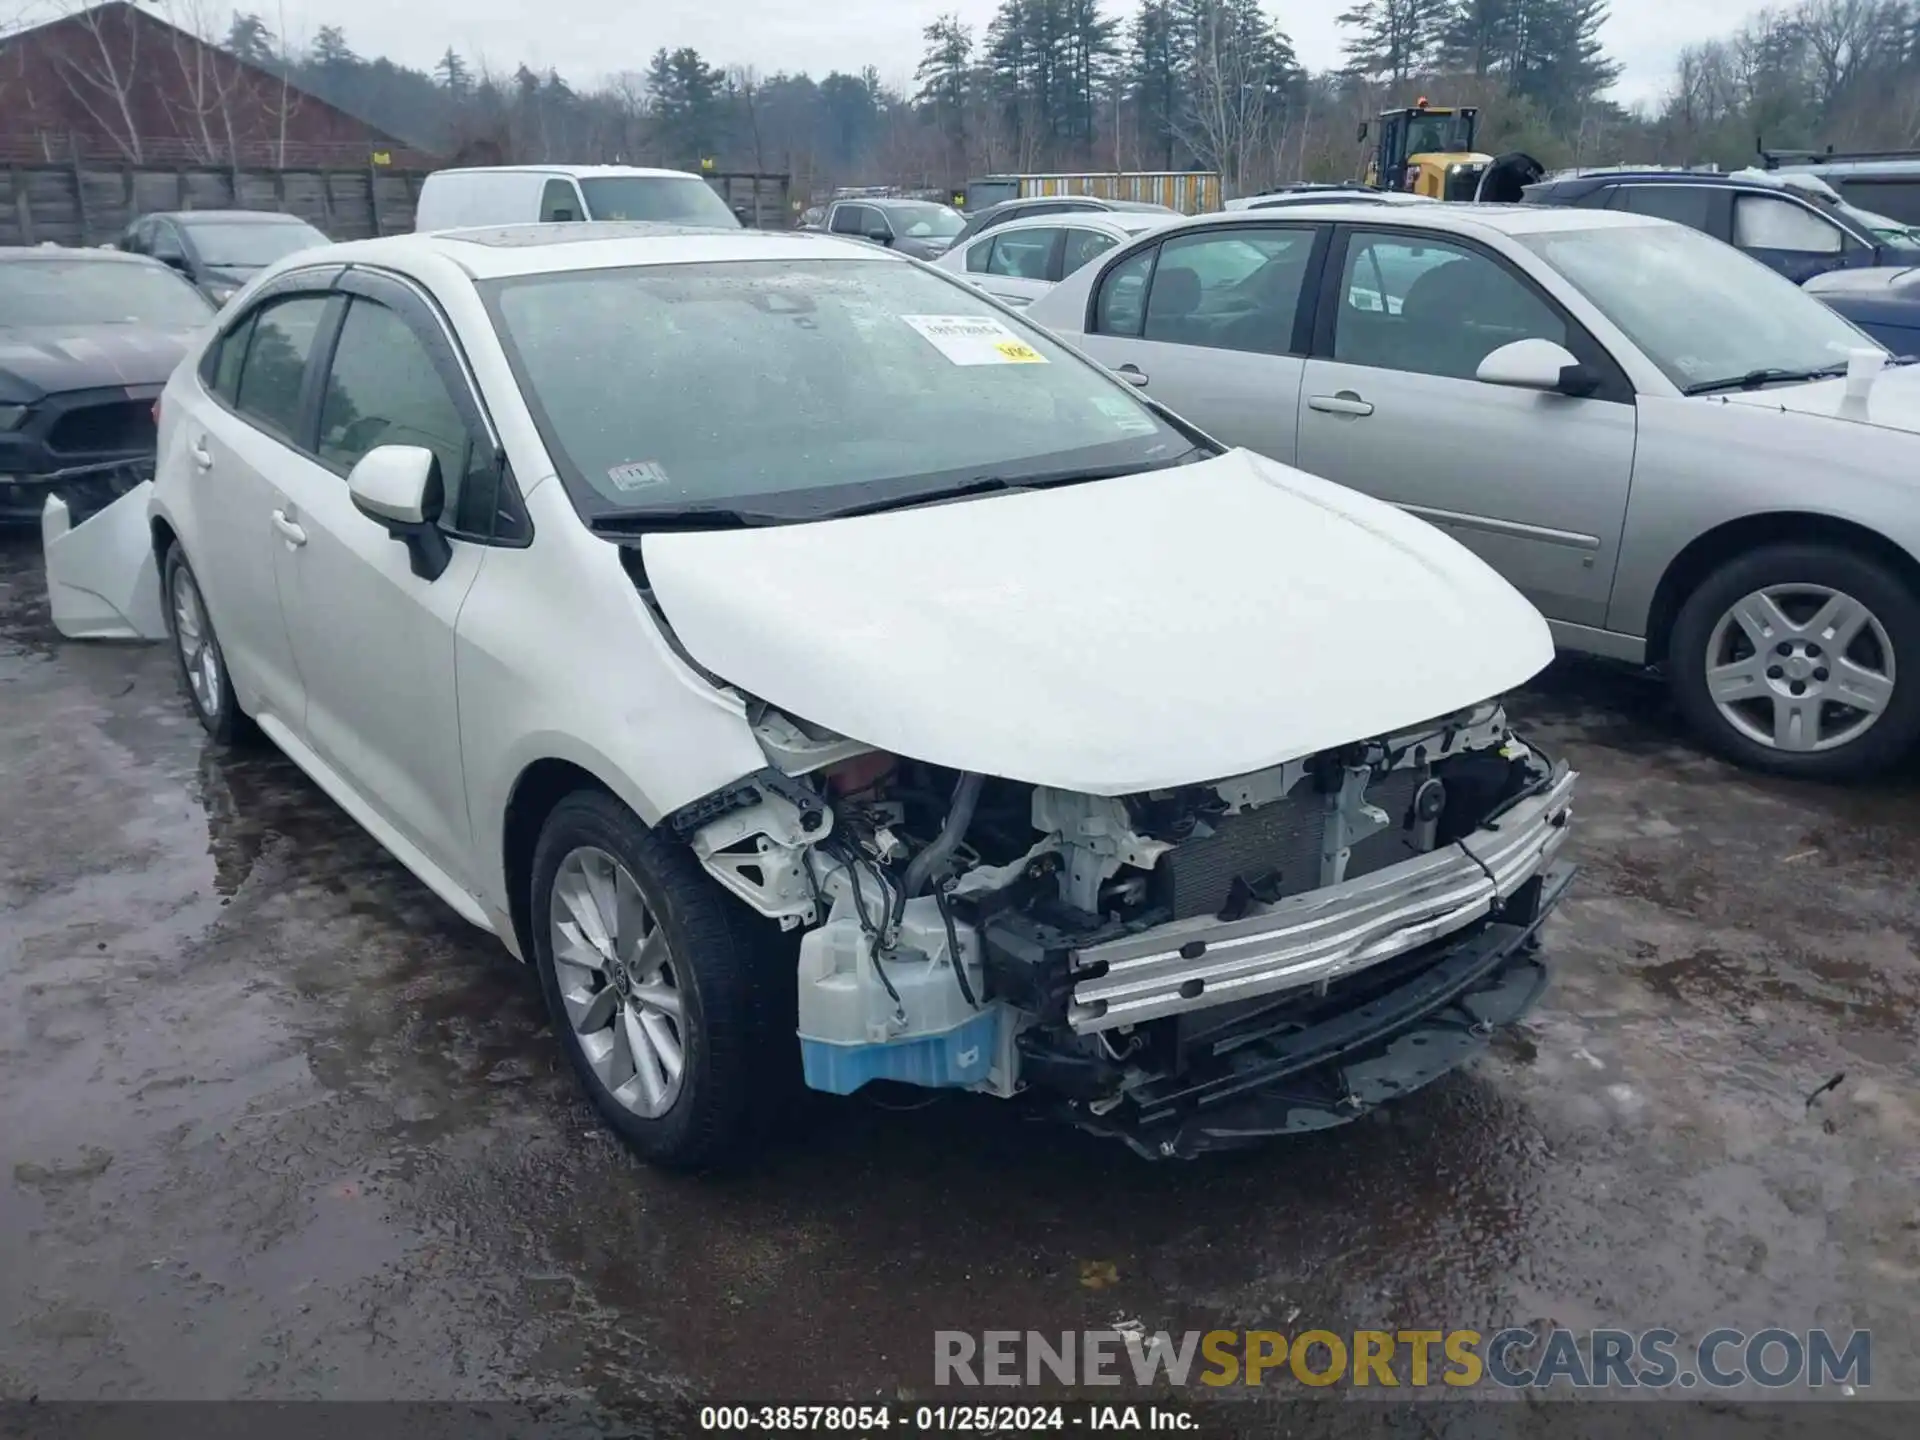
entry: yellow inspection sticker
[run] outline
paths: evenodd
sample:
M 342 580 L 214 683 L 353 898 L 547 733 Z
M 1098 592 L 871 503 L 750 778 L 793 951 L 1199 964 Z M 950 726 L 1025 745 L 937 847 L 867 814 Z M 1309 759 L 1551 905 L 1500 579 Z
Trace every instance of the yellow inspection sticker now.
M 901 319 L 937 349 L 953 364 L 963 366 L 1015 364 L 1047 364 L 1046 357 L 1019 338 L 994 317 L 979 315 L 902 315 Z

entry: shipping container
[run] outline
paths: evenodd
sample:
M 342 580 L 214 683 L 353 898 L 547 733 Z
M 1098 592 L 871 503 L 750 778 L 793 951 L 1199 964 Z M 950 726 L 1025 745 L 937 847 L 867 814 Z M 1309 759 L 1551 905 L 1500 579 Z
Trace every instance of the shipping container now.
M 1215 172 L 1094 172 L 1090 173 L 994 175 L 967 183 L 964 208 L 973 212 L 1009 199 L 1056 195 L 1083 195 L 1164 205 L 1188 215 L 1220 210 L 1222 203 L 1221 177 Z

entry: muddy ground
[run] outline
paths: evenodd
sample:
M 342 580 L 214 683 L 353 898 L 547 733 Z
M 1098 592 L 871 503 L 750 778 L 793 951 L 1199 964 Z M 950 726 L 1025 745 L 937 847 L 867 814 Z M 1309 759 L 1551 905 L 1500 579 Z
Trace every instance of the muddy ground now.
M 1913 1032 L 1920 989 L 1920 777 L 1843 790 L 1754 779 L 1679 740 L 1658 687 L 1605 667 L 1564 664 L 1515 702 L 1533 733 L 1584 771 L 1575 840 L 1583 878 L 1546 938 L 1556 983 L 1532 1021 L 1471 1068 L 1352 1126 L 1243 1157 L 1161 1166 L 969 1096 L 905 1113 L 856 1099 L 821 1103 L 755 1174 L 719 1180 L 674 1179 L 642 1169 L 596 1126 L 562 1066 L 533 986 L 514 960 L 445 909 L 275 751 L 214 748 L 194 722 L 161 648 L 65 645 L 47 624 L 36 544 L 0 544 L 0 1397 L 484 1398 L 571 1395 L 629 1416 L 744 1396 L 855 1399 L 929 1394 L 935 1328 L 1063 1330 L 1131 1319 L 1156 1328 L 1494 1328 L 1509 1324 L 1872 1329 L 1875 1395 L 1920 1395 L 1914 1296 L 1920 1273 L 1920 1125 Z

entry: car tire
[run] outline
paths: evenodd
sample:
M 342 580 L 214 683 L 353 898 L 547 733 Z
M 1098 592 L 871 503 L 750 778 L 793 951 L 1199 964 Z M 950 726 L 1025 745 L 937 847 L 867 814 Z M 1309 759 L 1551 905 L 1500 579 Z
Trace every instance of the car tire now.
M 716 884 L 687 849 L 650 830 L 623 804 L 602 791 L 579 790 L 560 801 L 545 822 L 532 859 L 532 954 L 550 1015 L 568 1059 L 600 1117 L 644 1160 L 672 1169 L 706 1169 L 748 1156 L 797 1089 L 796 982 L 790 947 L 780 943 L 778 930 Z M 592 917 L 582 922 L 583 889 L 591 893 L 604 935 L 594 936 Z
M 1875 558 L 1835 543 L 1773 544 L 1735 557 L 1710 574 L 1683 602 L 1666 647 L 1675 703 L 1697 734 L 1726 757 L 1751 768 L 1801 778 L 1836 780 L 1868 776 L 1898 761 L 1920 742 L 1920 600 L 1902 576 Z
M 200 723 L 217 742 L 232 743 L 246 737 L 251 725 L 238 703 L 227 665 L 196 577 L 177 541 L 167 548 L 161 567 L 163 595 L 167 624 L 179 678 Z

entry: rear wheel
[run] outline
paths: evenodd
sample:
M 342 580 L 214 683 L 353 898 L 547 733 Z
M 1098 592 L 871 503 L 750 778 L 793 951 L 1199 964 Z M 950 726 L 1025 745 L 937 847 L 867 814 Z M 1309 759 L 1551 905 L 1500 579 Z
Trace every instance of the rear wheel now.
M 238 705 L 224 657 L 195 576 L 178 543 L 170 545 L 161 564 L 168 625 L 179 673 L 195 713 L 209 734 L 221 742 L 233 742 L 244 733 L 248 722 Z
M 1920 602 L 1899 574 L 1859 552 L 1828 544 L 1772 545 L 1735 558 L 1711 574 L 1683 604 L 1670 639 L 1669 658 L 1676 703 L 1702 737 L 1732 759 L 1755 768 L 1806 778 L 1847 779 L 1883 769 L 1911 750 L 1920 736 Z
M 750 1147 L 787 1099 L 798 1066 L 794 1022 L 796 980 L 771 927 L 714 884 L 686 849 L 658 837 L 612 796 L 583 790 L 559 802 L 544 827 L 534 855 L 532 923 L 535 962 L 552 1020 L 570 1062 L 602 1119 L 645 1159 L 674 1168 L 699 1168 L 733 1159 Z

